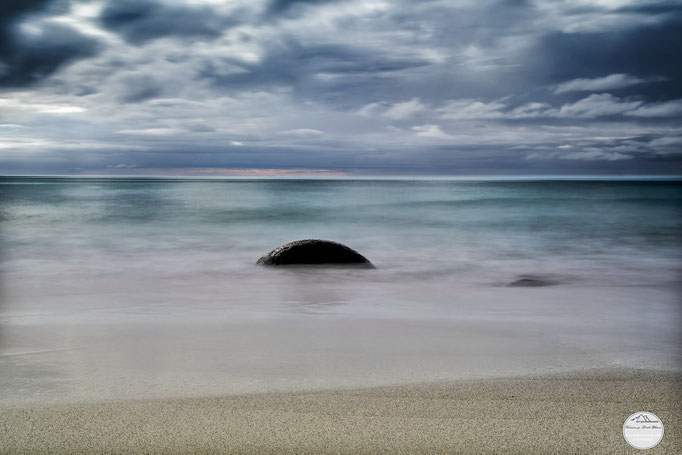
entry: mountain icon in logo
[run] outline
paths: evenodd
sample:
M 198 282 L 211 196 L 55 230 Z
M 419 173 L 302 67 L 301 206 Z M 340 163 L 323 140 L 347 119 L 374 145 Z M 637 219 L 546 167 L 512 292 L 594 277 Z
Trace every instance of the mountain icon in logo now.
M 649 449 L 661 442 L 664 432 L 663 424 L 659 417 L 650 412 L 644 411 L 639 411 L 630 415 L 625 421 L 623 425 L 623 436 L 626 442 L 631 446 L 637 449 Z
M 638 423 L 642 423 L 646 422 L 651 423 L 655 423 L 659 421 L 655 420 L 651 420 L 647 415 L 644 414 L 640 414 L 635 417 L 631 419 L 630 420 L 630 421 L 634 421 Z

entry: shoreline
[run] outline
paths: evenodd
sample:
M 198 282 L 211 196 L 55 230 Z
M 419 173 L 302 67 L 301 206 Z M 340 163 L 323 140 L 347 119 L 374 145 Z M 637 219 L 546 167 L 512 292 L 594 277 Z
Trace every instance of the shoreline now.
M 532 376 L 444 381 L 364 388 L 264 393 L 196 398 L 144 399 L 78 403 L 0 405 L 0 453 L 142 452 L 152 453 L 482 453 L 640 453 L 625 442 L 621 432 L 624 419 L 636 411 L 649 411 L 660 417 L 665 427 L 664 439 L 651 453 L 678 453 L 682 445 L 682 372 L 639 369 L 611 368 Z

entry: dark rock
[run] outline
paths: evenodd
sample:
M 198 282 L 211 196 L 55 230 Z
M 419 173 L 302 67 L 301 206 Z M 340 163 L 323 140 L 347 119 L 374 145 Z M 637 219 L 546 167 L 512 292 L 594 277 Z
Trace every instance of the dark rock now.
M 523 275 L 518 277 L 517 279 L 506 286 L 515 287 L 537 287 L 550 286 L 559 284 L 557 281 L 544 277 L 532 275 Z
M 342 244 L 330 241 L 309 239 L 297 241 L 285 244 L 275 249 L 263 256 L 257 261 L 257 265 L 273 266 L 294 265 L 330 265 L 357 266 L 368 268 L 374 268 L 373 264 L 363 256 L 356 251 Z

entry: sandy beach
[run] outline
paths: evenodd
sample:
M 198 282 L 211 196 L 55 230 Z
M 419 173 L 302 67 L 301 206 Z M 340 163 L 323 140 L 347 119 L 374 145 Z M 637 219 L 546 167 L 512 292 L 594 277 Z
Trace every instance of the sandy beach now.
M 622 435 L 623 421 L 634 412 L 646 410 L 659 416 L 665 426 L 665 436 L 649 454 L 679 453 L 682 446 L 682 373 L 628 369 L 585 371 L 541 376 L 444 382 L 358 389 L 258 394 L 199 398 L 89 402 L 50 405 L 28 404 L 0 407 L 0 453 L 400 453 L 640 453 L 627 445 Z

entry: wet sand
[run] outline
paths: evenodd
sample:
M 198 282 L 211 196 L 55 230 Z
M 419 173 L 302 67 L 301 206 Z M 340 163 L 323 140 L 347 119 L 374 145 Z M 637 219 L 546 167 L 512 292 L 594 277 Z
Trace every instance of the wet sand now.
M 682 452 L 682 373 L 628 369 L 584 371 L 541 376 L 443 382 L 369 388 L 303 392 L 287 392 L 196 398 L 133 400 L 48 404 L 29 403 L 0 406 L 0 453 L 391 453 L 642 453 L 627 445 L 622 435 L 622 424 L 635 411 L 650 411 L 660 417 L 665 427 L 665 434 L 661 443 L 646 453 L 657 454 Z

